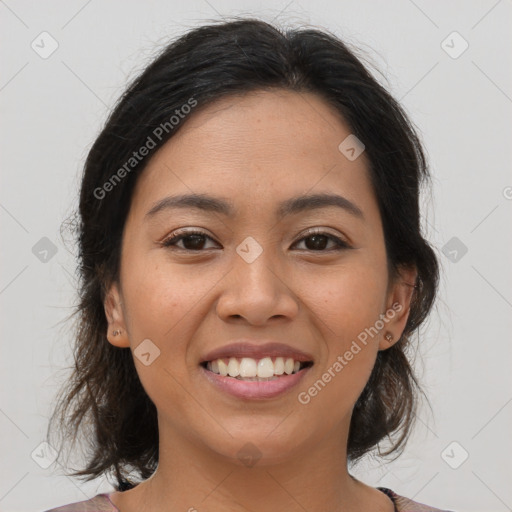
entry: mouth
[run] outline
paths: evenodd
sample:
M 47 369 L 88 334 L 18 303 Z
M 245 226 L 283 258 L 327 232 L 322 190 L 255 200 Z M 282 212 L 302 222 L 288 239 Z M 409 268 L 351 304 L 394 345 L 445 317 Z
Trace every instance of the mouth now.
M 285 378 L 288 376 L 297 374 L 313 365 L 313 361 L 300 361 L 290 357 L 281 357 L 283 356 L 271 357 L 267 356 L 259 359 L 248 357 L 237 358 L 237 357 L 222 358 L 214 359 L 210 361 L 204 361 L 200 364 L 206 371 L 220 376 L 247 382 L 263 382 L 272 381 Z
M 275 340 L 262 340 L 240 339 L 230 344 L 215 349 L 204 355 L 200 360 L 199 365 L 202 375 L 216 390 L 235 398 L 247 400 L 262 400 L 281 396 L 288 392 L 300 382 L 310 370 L 314 363 L 313 356 L 301 350 L 294 344 L 288 344 Z

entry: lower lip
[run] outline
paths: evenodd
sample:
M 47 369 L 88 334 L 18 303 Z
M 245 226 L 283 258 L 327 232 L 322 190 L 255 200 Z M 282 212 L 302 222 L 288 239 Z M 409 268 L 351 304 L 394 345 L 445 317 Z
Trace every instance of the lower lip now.
M 306 374 L 311 367 L 305 368 L 296 373 L 280 377 L 274 380 L 266 381 L 245 381 L 230 377 L 220 375 L 210 371 L 201 366 L 201 369 L 207 379 L 221 390 L 238 398 L 247 399 L 255 399 L 259 400 L 271 398 L 281 395 L 287 392 L 298 384 Z

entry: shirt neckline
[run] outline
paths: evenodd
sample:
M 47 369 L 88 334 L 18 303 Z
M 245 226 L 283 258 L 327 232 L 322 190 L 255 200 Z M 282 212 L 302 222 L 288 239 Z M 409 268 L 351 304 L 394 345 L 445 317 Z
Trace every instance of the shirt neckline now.
M 115 505 L 111 500 L 110 498 L 116 491 L 109 493 L 104 493 L 101 495 L 106 497 L 106 498 L 112 506 L 114 512 L 121 512 Z
M 385 494 L 389 497 L 393 504 L 394 508 L 394 512 L 399 512 L 397 507 L 396 500 L 396 494 L 391 490 L 387 488 L 383 487 L 377 487 L 377 489 Z
M 399 512 L 397 508 L 396 501 L 395 493 L 391 490 L 387 488 L 383 487 L 378 487 L 375 489 L 377 489 L 382 492 L 392 501 L 394 508 L 394 512 Z M 113 509 L 113 512 L 121 512 L 111 500 L 110 498 L 116 491 L 109 493 L 104 493 L 101 495 L 107 498 Z

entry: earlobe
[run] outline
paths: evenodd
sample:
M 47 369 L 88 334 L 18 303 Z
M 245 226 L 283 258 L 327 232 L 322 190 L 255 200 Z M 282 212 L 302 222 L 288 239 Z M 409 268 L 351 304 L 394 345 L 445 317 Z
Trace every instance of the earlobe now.
M 121 297 L 116 282 L 110 288 L 106 296 L 104 303 L 104 307 L 106 318 L 108 323 L 106 336 L 108 341 L 113 345 L 121 348 L 125 348 L 130 346 L 124 319 L 123 305 L 121 301 Z
M 410 312 L 410 307 L 412 299 L 417 288 L 416 282 L 417 278 L 417 271 L 415 267 L 402 267 L 396 280 L 392 285 L 388 298 L 388 302 L 386 311 L 386 315 L 389 319 L 379 344 L 379 350 L 386 350 L 399 341 L 405 328 Z

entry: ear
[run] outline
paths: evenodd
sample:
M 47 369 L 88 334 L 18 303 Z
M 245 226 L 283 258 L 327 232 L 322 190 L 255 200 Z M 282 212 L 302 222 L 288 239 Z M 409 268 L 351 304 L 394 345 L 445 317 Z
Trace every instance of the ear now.
M 388 292 L 386 310 L 385 314 L 388 319 L 382 332 L 382 336 L 379 342 L 379 350 L 386 350 L 396 343 L 401 337 L 406 325 L 410 310 L 411 301 L 416 288 L 417 270 L 415 266 L 409 267 L 402 266 L 399 270 L 398 275 L 390 284 Z
M 126 328 L 122 301 L 121 298 L 117 283 L 113 283 L 110 287 L 106 295 L 104 302 L 104 308 L 106 317 L 108 322 L 107 333 L 106 333 L 108 341 L 113 345 L 121 348 L 125 348 L 130 346 L 127 330 Z

